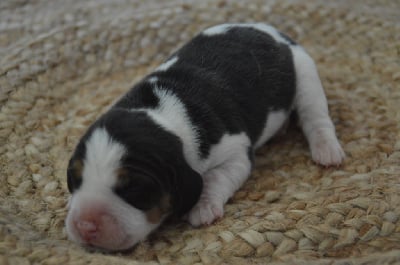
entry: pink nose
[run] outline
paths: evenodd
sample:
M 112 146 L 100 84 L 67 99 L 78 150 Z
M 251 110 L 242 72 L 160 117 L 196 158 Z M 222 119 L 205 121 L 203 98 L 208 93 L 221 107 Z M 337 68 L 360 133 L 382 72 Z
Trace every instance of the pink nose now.
M 89 242 L 95 240 L 97 237 L 99 232 L 98 227 L 98 226 L 95 222 L 87 220 L 79 220 L 75 222 L 75 225 L 81 237 L 84 241 Z
M 105 205 L 98 203 L 89 203 L 71 213 L 71 218 L 69 223 L 74 237 L 79 242 L 86 245 L 104 248 L 107 249 L 113 246 L 118 239 L 123 236 L 121 227 L 113 214 L 109 211 Z

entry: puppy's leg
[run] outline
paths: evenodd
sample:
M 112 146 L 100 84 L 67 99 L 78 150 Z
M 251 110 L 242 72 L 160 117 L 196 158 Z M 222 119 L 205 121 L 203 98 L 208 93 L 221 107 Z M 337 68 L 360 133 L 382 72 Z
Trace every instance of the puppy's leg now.
M 208 171 L 203 177 L 203 190 L 198 202 L 188 214 L 188 220 L 193 226 L 206 225 L 213 223 L 217 219 L 223 216 L 224 211 L 223 206 L 233 194 L 240 187 L 250 174 L 251 168 L 251 162 L 247 153 L 244 151 L 233 156 L 220 165 Z
M 313 160 L 318 163 L 326 166 L 333 165 L 340 165 L 345 155 L 337 138 L 335 133 L 335 129 L 332 121 L 329 116 L 327 101 L 323 89 L 316 67 L 312 58 L 299 46 L 291 46 L 292 49 L 297 81 L 297 89 L 296 93 L 295 106 L 298 113 L 303 131 L 308 141 L 311 151 Z

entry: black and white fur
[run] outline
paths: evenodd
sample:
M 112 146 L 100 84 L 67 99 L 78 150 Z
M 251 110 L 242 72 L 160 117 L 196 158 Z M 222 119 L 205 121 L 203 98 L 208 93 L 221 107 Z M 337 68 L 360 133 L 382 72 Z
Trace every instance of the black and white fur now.
M 72 194 L 66 224 L 69 237 L 76 242 L 109 250 L 127 249 L 143 239 L 170 215 L 185 216 L 193 226 L 209 224 L 223 215 L 225 203 L 250 175 L 254 151 L 274 135 L 283 125 L 293 110 L 297 111 L 301 125 L 310 147 L 313 160 L 323 165 L 338 165 L 343 161 L 344 154 L 335 134 L 334 126 L 329 116 L 326 98 L 314 62 L 303 48 L 271 26 L 264 24 L 223 24 L 206 29 L 177 51 L 164 63 L 135 86 L 92 125 L 80 141 L 70 161 L 68 172 L 68 187 Z

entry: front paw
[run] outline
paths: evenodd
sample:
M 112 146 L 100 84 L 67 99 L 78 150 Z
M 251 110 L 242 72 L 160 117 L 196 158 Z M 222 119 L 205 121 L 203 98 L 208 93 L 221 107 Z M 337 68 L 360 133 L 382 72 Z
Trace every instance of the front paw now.
M 222 203 L 213 203 L 208 201 L 204 201 L 200 200 L 191 210 L 188 215 L 188 220 L 190 224 L 196 227 L 200 226 L 201 225 L 210 225 L 216 220 L 222 217 L 224 212 Z

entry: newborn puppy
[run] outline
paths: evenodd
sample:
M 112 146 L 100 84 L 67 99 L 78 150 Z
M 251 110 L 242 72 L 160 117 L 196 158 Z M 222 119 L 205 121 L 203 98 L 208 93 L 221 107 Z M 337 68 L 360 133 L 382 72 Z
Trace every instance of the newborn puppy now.
M 90 127 L 78 144 L 68 166 L 68 187 L 71 195 L 66 223 L 67 232 L 70 239 L 82 244 L 108 250 L 122 250 L 130 248 L 159 226 L 169 215 L 184 216 L 194 226 L 207 225 L 223 216 L 225 203 L 249 176 L 254 152 L 276 133 L 288 118 L 292 111 L 297 111 L 301 125 L 310 147 L 313 160 L 325 166 L 340 164 L 345 155 L 336 137 L 334 126 L 329 116 L 326 98 L 314 62 L 301 46 L 269 25 L 261 24 L 224 24 L 206 29 L 176 52 L 118 101 Z

